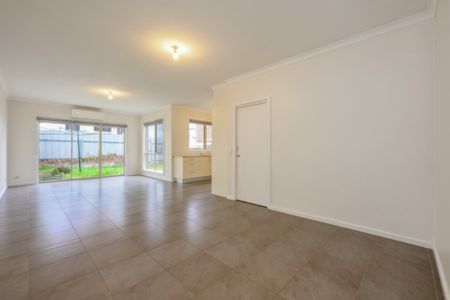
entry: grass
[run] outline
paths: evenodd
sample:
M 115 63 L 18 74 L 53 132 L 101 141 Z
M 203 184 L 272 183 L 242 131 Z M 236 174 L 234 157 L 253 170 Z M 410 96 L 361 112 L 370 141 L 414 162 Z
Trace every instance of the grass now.
M 151 164 L 147 163 L 147 170 L 152 172 L 163 173 L 164 171 L 164 166 L 163 162 L 159 162 L 153 167 L 151 167 Z
M 81 173 L 77 166 L 73 166 L 71 172 L 72 173 L 64 174 L 63 178 L 64 180 L 73 179 L 89 178 L 94 177 L 99 177 L 99 171 L 98 167 L 87 167 L 81 168 Z M 102 166 L 102 176 L 107 176 L 120 175 L 124 174 L 124 165 L 116 165 L 114 166 Z M 50 175 L 55 168 L 51 166 L 44 165 L 39 167 L 39 171 L 41 178 L 45 181 L 52 180 L 58 180 L 60 177 L 57 176 L 47 179 L 42 178 Z

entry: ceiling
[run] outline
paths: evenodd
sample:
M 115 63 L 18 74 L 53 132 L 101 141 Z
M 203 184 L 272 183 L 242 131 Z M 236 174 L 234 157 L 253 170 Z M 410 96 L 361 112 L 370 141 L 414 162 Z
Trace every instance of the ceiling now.
M 426 10 L 427 0 L 225 0 L 97 0 L 85 1 L 63 0 L 0 0 L 0 63 L 4 82 L 11 96 L 29 101 L 46 101 L 108 109 L 133 113 L 144 113 L 169 104 L 178 104 L 204 107 L 212 97 L 211 86 L 229 78 L 370 29 Z M 175 41 L 187 45 L 188 51 L 177 61 L 173 61 L 164 46 Z M 108 90 L 117 91 L 117 96 L 111 101 L 102 93 Z

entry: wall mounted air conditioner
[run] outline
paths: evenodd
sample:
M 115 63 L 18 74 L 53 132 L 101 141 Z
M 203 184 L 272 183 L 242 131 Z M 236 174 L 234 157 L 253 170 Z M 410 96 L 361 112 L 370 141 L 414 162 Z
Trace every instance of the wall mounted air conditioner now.
M 77 109 L 72 109 L 72 118 L 75 119 L 79 119 L 95 121 L 103 121 L 105 118 L 105 113 L 97 111 L 93 111 Z

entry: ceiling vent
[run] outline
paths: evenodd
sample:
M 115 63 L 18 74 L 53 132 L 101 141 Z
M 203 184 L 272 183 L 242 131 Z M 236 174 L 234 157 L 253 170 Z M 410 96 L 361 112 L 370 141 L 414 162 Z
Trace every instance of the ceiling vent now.
M 105 114 L 104 112 L 94 111 L 84 110 L 76 109 L 72 109 L 72 118 L 75 119 L 79 119 L 95 121 L 103 121 L 105 118 Z

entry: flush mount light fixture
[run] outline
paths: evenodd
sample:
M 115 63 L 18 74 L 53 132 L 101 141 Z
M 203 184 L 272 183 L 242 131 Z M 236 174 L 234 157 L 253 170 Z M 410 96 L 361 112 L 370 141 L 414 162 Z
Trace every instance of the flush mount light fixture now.
M 178 60 L 179 58 L 180 53 L 179 52 L 179 46 L 175 45 L 172 45 L 171 50 L 172 48 L 172 56 L 173 60 Z

